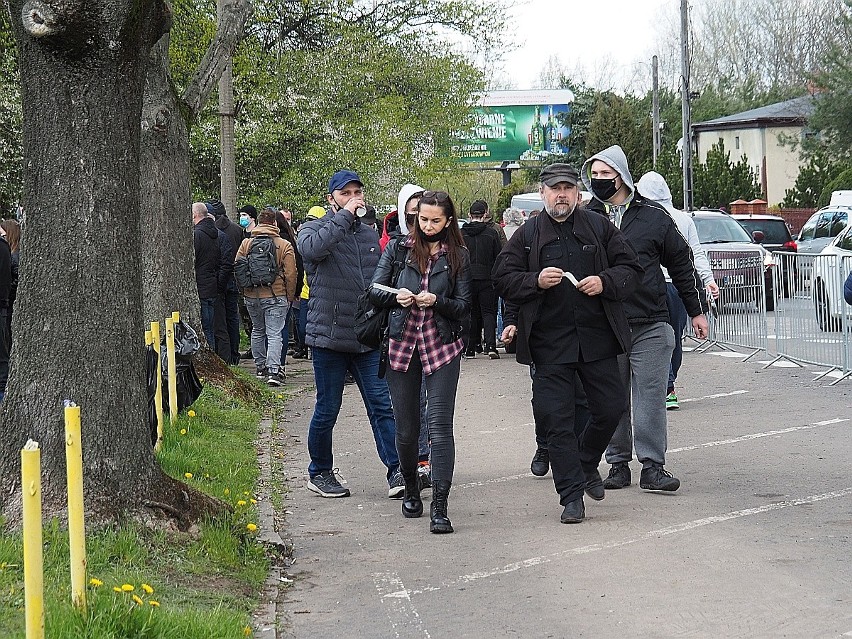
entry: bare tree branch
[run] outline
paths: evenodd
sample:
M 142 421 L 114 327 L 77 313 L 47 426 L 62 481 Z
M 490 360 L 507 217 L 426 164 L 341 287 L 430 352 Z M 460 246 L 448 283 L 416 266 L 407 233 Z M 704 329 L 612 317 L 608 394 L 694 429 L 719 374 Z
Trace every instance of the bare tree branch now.
M 233 0 L 233 2 L 224 5 L 215 36 L 199 66 L 181 98 L 188 109 L 192 120 L 196 119 L 222 74 L 235 49 L 244 37 L 246 22 L 253 12 L 253 8 L 248 0 Z

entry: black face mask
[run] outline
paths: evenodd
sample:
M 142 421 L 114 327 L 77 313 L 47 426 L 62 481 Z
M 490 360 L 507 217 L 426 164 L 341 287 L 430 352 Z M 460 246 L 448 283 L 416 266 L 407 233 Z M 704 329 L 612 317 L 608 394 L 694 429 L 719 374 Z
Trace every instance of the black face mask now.
M 612 197 L 618 190 L 615 185 L 616 178 L 607 179 L 593 178 L 591 180 L 591 187 L 593 192 L 600 200 L 605 201 Z
M 445 226 L 442 230 L 437 233 L 430 235 L 426 234 L 420 227 L 418 223 L 417 228 L 417 232 L 419 236 L 423 241 L 428 243 L 435 242 L 444 242 L 448 235 L 449 229 L 449 225 Z

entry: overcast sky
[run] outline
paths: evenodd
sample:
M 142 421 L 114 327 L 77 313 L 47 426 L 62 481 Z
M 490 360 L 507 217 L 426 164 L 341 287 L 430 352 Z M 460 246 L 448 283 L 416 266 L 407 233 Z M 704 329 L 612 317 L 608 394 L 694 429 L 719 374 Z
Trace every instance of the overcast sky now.
M 655 51 L 655 36 L 659 31 L 654 24 L 666 15 L 677 17 L 681 0 L 547 0 L 521 0 L 513 8 L 509 17 L 510 32 L 514 32 L 519 48 L 507 56 L 504 67 L 506 78 L 518 89 L 535 88 L 541 70 L 551 55 L 558 56 L 563 66 L 572 71 L 579 67 L 585 68 L 588 77 L 584 78 L 587 84 L 598 85 L 600 80 L 597 76 L 610 74 L 617 70 L 626 79 L 634 73 L 635 61 L 647 61 L 647 75 L 650 79 L 650 60 Z M 597 88 L 622 88 L 623 79 L 619 78 L 614 86 Z M 607 71 L 601 70 L 601 59 L 608 60 Z

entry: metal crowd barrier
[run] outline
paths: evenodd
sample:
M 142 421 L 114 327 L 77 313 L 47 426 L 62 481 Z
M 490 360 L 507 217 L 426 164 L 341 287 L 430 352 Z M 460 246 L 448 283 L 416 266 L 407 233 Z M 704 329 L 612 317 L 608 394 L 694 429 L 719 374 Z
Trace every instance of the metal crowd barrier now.
M 713 347 L 733 351 L 735 347 L 752 351 L 742 361 L 748 360 L 759 352 L 768 350 L 768 339 L 766 327 L 766 276 L 763 252 L 753 250 L 729 249 L 711 249 L 706 251 L 714 277 L 720 288 L 720 297 L 712 301 L 708 317 L 709 329 L 708 338 L 697 345 L 694 352 L 705 352 Z M 690 329 L 687 336 L 694 338 Z
M 774 285 L 776 293 L 774 351 L 776 356 L 766 367 L 781 359 L 800 364 L 811 364 L 828 367 L 816 380 L 837 370 L 843 374 L 829 385 L 834 385 L 852 374 L 852 308 L 843 298 L 844 281 L 852 268 L 852 257 L 830 254 L 804 254 L 777 252 L 773 254 L 775 260 Z

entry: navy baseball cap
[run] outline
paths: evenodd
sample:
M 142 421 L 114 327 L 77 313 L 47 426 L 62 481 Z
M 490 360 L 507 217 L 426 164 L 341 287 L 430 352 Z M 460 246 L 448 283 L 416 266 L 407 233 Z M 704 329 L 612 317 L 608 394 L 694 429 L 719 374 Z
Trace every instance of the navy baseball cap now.
M 332 193 L 337 190 L 340 190 L 351 182 L 355 182 L 362 186 L 364 185 L 357 173 L 349 170 L 340 170 L 333 175 L 329 181 L 329 193 Z

